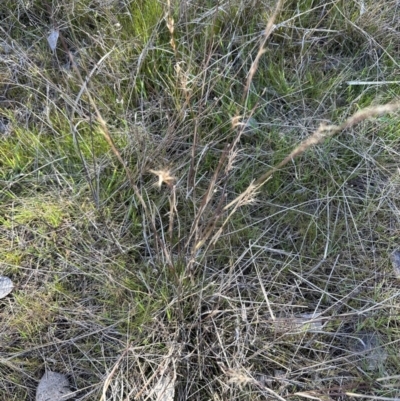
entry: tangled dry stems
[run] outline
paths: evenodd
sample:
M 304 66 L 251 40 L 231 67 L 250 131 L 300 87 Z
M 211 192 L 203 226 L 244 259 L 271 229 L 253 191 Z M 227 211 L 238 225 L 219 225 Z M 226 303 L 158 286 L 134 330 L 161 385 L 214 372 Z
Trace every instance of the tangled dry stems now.
M 76 57 L 65 44 L 74 71 L 62 94 L 72 112 L 49 117 L 42 126 L 40 110 L 5 143 L 2 155 L 5 189 L 2 193 L 3 254 L 8 272 L 18 284 L 18 291 L 3 314 L 2 393 L 27 398 L 42 370 L 50 366 L 70 373 L 81 399 L 121 400 L 159 398 L 155 391 L 164 380 L 173 382 L 176 399 L 337 399 L 372 394 L 376 397 L 398 397 L 394 377 L 398 364 L 393 351 L 398 343 L 397 314 L 397 285 L 390 276 L 385 256 L 398 230 L 397 116 L 360 125 L 361 135 L 352 135 L 354 126 L 368 119 L 398 110 L 397 102 L 360 110 L 339 125 L 319 125 L 318 118 L 328 122 L 327 94 L 314 93 L 320 103 L 313 109 L 304 81 L 297 101 L 290 79 L 308 73 L 307 58 L 317 56 L 307 39 L 328 42 L 321 52 L 329 53 L 330 35 L 336 35 L 335 28 L 311 24 L 313 18 L 329 6 L 322 4 L 303 13 L 310 16 L 310 29 L 288 24 L 302 16 L 283 17 L 293 9 L 281 0 L 270 14 L 286 23 L 270 20 L 261 40 L 252 31 L 246 38 L 234 10 L 226 22 L 223 16 L 230 11 L 227 2 L 208 8 L 203 2 L 192 2 L 177 16 L 170 1 L 161 16 L 153 29 L 142 33 L 150 39 L 132 59 L 138 62 L 128 86 L 122 85 L 128 74 L 119 58 L 133 43 L 116 45 L 112 34 L 90 31 L 85 40 L 91 37 L 99 52 L 84 80 Z M 19 53 L 30 67 L 28 73 L 14 72 L 20 81 L 8 80 L 19 89 L 37 95 L 35 107 L 44 99 L 59 112 L 65 104 L 47 95 L 45 85 L 55 91 L 64 81 L 39 68 L 39 62 L 21 46 Z M 267 89 L 256 90 L 262 83 L 264 49 L 275 46 L 283 27 L 283 44 L 302 43 L 301 63 L 295 72 L 281 64 L 289 78 L 269 71 Z M 348 341 L 363 331 L 378 332 L 389 356 L 371 373 L 371 359 L 348 348 Z M 62 147 L 68 148 L 69 126 L 77 144 L 91 150 L 76 157 L 75 149 L 62 154 L 65 159 L 75 157 L 73 164 L 59 163 L 50 134 L 62 134 Z M 105 82 L 115 74 L 115 88 L 124 87 L 117 95 L 130 105 L 119 115 L 112 95 L 102 92 Z M 199 50 L 196 37 L 201 21 L 210 21 L 213 30 L 209 41 Z M 272 132 L 248 135 L 245 122 L 255 115 Z M 287 121 L 301 133 L 272 133 L 280 119 L 283 132 Z M 367 90 L 350 96 L 352 102 L 368 102 Z M 39 184 L 48 194 L 35 203 Z M 82 129 L 92 111 L 97 122 Z M 331 76 L 332 93 L 338 89 L 338 76 Z M 336 140 L 333 136 L 346 129 L 350 134 Z M 351 30 L 345 40 L 361 40 Z M 166 69 L 156 73 L 149 60 Z M 341 72 L 344 79 L 353 67 L 348 65 Z M 238 2 L 240 12 L 247 13 L 245 2 Z M 76 160 L 89 167 L 85 176 Z M 89 185 L 99 200 L 90 199 Z M 159 188 L 155 190 L 152 176 L 156 174 Z M 32 150 L 27 156 L 14 147 Z M 163 54 L 176 58 L 169 65 Z M 295 111 L 302 104 L 305 118 Z M 84 33 L 84 28 L 75 27 L 75 35 Z M 20 164 L 7 145 L 23 160 Z M 48 140 L 42 148 L 36 139 Z M 128 128 L 119 128 L 124 117 Z M 20 176 L 11 164 L 24 171 Z M 362 21 L 364 35 L 369 24 Z M 386 388 L 375 385 L 387 380 Z M 127 16 L 137 11 L 127 7 Z M 267 93 L 274 101 L 264 101 Z M 227 76 L 228 84 L 219 86 Z

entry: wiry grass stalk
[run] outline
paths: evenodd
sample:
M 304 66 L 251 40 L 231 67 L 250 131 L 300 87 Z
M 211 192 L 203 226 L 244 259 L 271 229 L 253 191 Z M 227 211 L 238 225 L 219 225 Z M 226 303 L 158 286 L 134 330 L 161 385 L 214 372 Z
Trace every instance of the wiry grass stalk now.
M 211 243 L 215 244 L 222 232 L 223 227 L 227 224 L 230 219 L 236 212 L 239 207 L 251 203 L 255 199 L 260 188 L 280 169 L 312 147 L 321 143 L 328 138 L 360 123 L 368 119 L 389 113 L 397 112 L 400 108 L 400 103 L 397 102 L 384 105 L 375 106 L 360 110 L 340 125 L 322 125 L 308 138 L 301 143 L 288 155 L 279 163 L 249 185 L 246 190 L 239 195 L 228 204 L 224 206 L 223 211 L 227 211 L 233 208 L 219 230 L 213 237 Z M 196 244 L 195 249 L 197 250 L 203 246 L 212 234 L 218 221 L 222 217 L 222 213 L 218 213 L 213 216 L 212 220 L 199 241 Z
M 81 93 L 83 89 L 85 90 L 91 105 L 96 115 L 97 120 L 101 127 L 101 132 L 117 159 L 123 168 L 131 186 L 143 209 L 146 215 L 152 231 L 156 248 L 158 252 L 158 246 L 163 251 L 166 257 L 169 257 L 166 249 L 159 237 L 155 226 L 151 217 L 147 206 L 135 182 L 131 171 L 122 157 L 111 136 L 108 129 L 107 124 L 103 118 L 93 98 L 92 97 L 88 88 L 88 81 L 84 81 L 77 66 L 75 59 L 73 55 L 68 47 L 62 34 L 60 34 L 60 39 L 65 50 L 69 58 L 74 71 L 78 77 L 82 85 Z M 76 104 L 79 100 L 79 94 L 76 101 Z

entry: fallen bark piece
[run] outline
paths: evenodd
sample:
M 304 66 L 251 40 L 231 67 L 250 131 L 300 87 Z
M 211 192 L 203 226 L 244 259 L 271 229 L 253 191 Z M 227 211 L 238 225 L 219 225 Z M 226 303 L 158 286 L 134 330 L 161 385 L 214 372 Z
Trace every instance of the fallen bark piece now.
M 391 255 L 390 257 L 392 264 L 395 276 L 397 277 L 395 278 L 400 278 L 400 250 L 395 250 Z
M 9 278 L 5 276 L 0 276 L 0 299 L 5 297 L 11 292 L 13 288 L 13 284 L 10 278 Z
M 43 376 L 40 381 L 37 389 L 36 396 L 36 401 L 65 401 L 70 399 L 74 396 L 70 389 L 70 385 L 68 380 L 66 376 L 57 372 L 47 371 Z

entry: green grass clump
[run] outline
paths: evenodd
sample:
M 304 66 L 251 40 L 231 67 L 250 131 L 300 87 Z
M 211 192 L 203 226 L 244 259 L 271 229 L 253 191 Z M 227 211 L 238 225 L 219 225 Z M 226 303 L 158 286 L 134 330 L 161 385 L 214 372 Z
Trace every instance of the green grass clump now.
M 282 1 L 275 4 L 264 0 L 196 1 L 186 2 L 149 0 L 41 2 L 5 0 L 0 6 L 0 253 L 1 274 L 12 278 L 15 290 L 1 301 L 0 400 L 33 400 L 39 379 L 47 369 L 67 374 L 79 400 L 175 399 L 184 400 L 285 400 L 378 397 L 397 400 L 398 280 L 389 255 L 398 248 L 400 191 L 398 156 L 400 143 L 398 114 L 373 111 L 345 129 L 323 131 L 322 126 L 338 126 L 361 109 L 398 100 L 399 19 L 395 1 Z M 46 39 L 52 30 L 59 30 L 58 46 L 52 52 Z M 376 338 L 374 349 L 360 349 L 361 339 Z M 275 24 L 263 46 L 267 22 Z M 274 21 L 269 20 L 280 3 Z M 167 382 L 166 397 L 160 396 Z M 312 147 L 309 137 L 319 142 Z

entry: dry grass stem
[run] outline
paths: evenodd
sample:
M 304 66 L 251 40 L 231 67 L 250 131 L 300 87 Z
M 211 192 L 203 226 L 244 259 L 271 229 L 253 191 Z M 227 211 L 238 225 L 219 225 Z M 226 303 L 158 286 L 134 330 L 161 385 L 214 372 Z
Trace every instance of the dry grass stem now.
M 251 83 L 258 68 L 260 60 L 266 51 L 265 46 L 274 29 L 274 23 L 278 16 L 283 5 L 285 0 L 278 0 L 273 13 L 271 17 L 269 18 L 264 32 L 264 36 L 262 40 L 257 54 L 250 68 L 246 83 L 244 90 L 242 101 L 243 102 L 248 94 L 250 87 Z
M 308 138 L 299 145 L 286 157 L 272 169 L 268 171 L 255 181 L 254 186 L 258 189 L 277 171 L 283 167 L 292 160 L 302 154 L 308 149 L 313 146 L 322 143 L 325 139 L 356 125 L 365 120 L 385 114 L 394 112 L 400 110 L 400 103 L 398 102 L 375 106 L 363 109 L 357 112 L 340 125 L 322 125 Z

